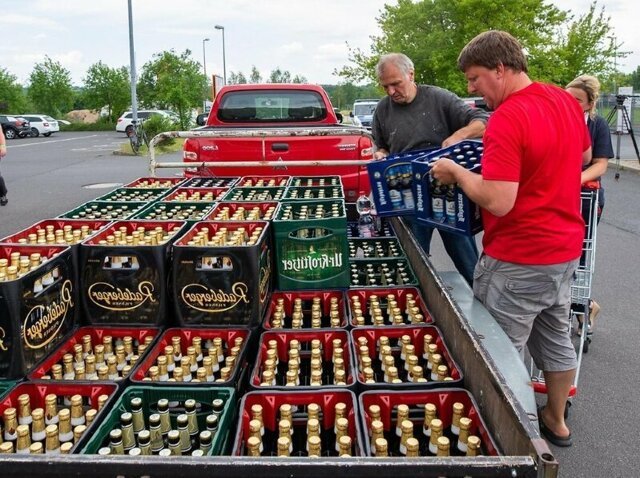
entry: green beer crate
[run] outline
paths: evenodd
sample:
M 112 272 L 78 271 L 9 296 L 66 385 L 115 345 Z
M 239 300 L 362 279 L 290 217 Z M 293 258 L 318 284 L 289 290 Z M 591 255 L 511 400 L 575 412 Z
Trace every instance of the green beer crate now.
M 344 192 L 342 186 L 338 184 L 338 185 L 327 186 L 295 187 L 289 187 L 285 193 L 284 200 L 313 200 L 336 199 L 344 199 Z
M 169 220 L 179 220 L 186 221 L 191 224 L 204 219 L 214 208 L 217 203 L 199 202 L 166 202 L 162 201 L 153 203 L 135 215 L 134 219 L 171 221 Z
M 147 206 L 151 202 L 128 202 L 90 201 L 74 209 L 58 216 L 58 218 L 81 219 L 123 220 L 129 218 Z
M 334 175 L 332 176 L 296 176 L 292 177 L 289 186 L 294 187 L 313 187 L 336 186 L 342 186 L 341 176 Z
M 282 202 L 273 221 L 278 279 L 279 290 L 321 289 L 326 288 L 345 288 L 349 286 L 347 227 L 347 221 L 344 200 L 317 200 L 312 202 L 298 201 L 286 201 Z
M 230 202 L 242 202 L 247 201 L 252 202 L 275 201 L 279 201 L 283 199 L 287 187 L 232 187 L 221 201 Z
M 121 202 L 150 202 L 158 200 L 168 193 L 169 190 L 164 188 L 129 188 L 123 187 L 114 190 L 97 198 L 96 201 Z
M 198 427 L 200 431 L 206 430 L 206 417 L 213 412 L 212 402 L 217 399 L 224 400 L 224 405 L 222 411 L 218 416 L 218 426 L 212 440 L 209 456 L 225 454 L 230 443 L 229 438 L 234 421 L 237 405 L 234 388 L 218 387 L 205 388 L 195 387 L 173 387 L 131 386 L 126 388 L 120 397 L 110 408 L 110 413 L 101 421 L 90 439 L 79 453 L 86 454 L 97 454 L 100 448 L 109 446 L 109 433 L 120 426 L 120 417 L 122 413 L 131 412 L 131 399 L 136 398 L 142 399 L 145 429 L 148 429 L 148 420 L 150 415 L 158 412 L 157 404 L 160 399 L 167 399 L 169 403 L 169 412 L 171 424 L 171 429 L 177 429 L 176 423 L 177 417 L 185 412 L 184 402 L 190 398 L 196 401 L 196 414 Z

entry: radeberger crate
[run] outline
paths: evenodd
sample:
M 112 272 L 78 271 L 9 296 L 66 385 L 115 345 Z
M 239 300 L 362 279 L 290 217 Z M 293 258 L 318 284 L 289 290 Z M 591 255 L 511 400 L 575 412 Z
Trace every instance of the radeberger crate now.
M 414 286 L 418 284 L 416 277 L 407 259 L 375 259 L 351 260 L 349 265 L 350 271 L 350 287 L 385 287 L 408 286 Z
M 239 179 L 239 181 L 235 184 L 239 187 L 286 187 L 290 184 L 291 176 L 283 175 L 279 175 L 277 176 L 245 176 Z
M 219 202 L 204 220 L 219 221 L 252 221 L 259 220 L 268 221 L 272 220 L 275 214 L 278 204 L 277 202 Z
M 141 188 L 121 187 L 99 197 L 95 199 L 96 201 L 119 202 L 150 202 L 158 200 L 167 194 L 168 190 L 164 188 Z
M 97 219 L 108 220 L 121 220 L 128 219 L 148 205 L 150 202 L 120 202 L 98 201 L 90 201 L 72 210 L 58 216 L 58 218 L 93 220 Z
M 345 305 L 344 292 L 339 290 L 319 290 L 315 291 L 283 291 L 273 292 L 263 326 L 264 330 L 277 329 L 307 329 L 330 328 L 346 328 L 348 323 Z
M 171 191 L 166 197 L 162 198 L 162 202 L 215 202 L 221 200 L 229 190 L 229 188 L 216 188 L 194 187 L 179 187 Z
M 78 308 L 78 288 L 72 260 L 70 248 L 63 246 L 35 246 L 8 244 L 0 244 L 0 379 L 12 379 L 21 378 L 42 358 L 55 348 L 75 326 Z
M 370 288 L 353 288 L 346 292 L 349 307 L 350 325 L 355 327 L 364 326 L 374 326 L 378 327 L 408 325 L 420 325 L 433 323 L 433 319 L 426 306 L 418 289 L 411 287 L 399 287 L 386 289 Z
M 273 222 L 275 237 L 278 284 L 280 290 L 291 290 L 345 287 L 349 286 L 348 249 L 346 233 L 347 223 L 344 200 L 318 200 L 313 202 L 297 201 L 282 202 Z
M 147 207 L 133 216 L 132 220 L 138 219 L 149 220 L 173 221 L 177 220 L 182 221 L 186 221 L 189 225 L 202 220 L 215 208 L 216 203 L 200 202 L 168 202 L 160 201 L 151 204 Z
M 188 179 L 182 184 L 179 186 L 190 188 L 229 188 L 234 186 L 237 184 L 239 177 L 193 177 L 195 178 Z
M 177 322 L 182 326 L 258 326 L 261 322 L 271 289 L 272 273 L 272 253 L 270 223 L 263 221 L 242 221 L 228 222 L 202 221 L 193 226 L 173 247 L 173 292 Z
M 291 180 L 289 185 L 293 187 L 317 187 L 334 186 L 338 186 L 342 187 L 342 181 L 340 176 L 334 175 L 332 176 L 293 176 Z
M 401 245 L 397 238 L 377 238 L 356 239 L 350 238 L 348 242 L 349 248 L 349 256 L 350 260 L 357 259 L 382 259 L 403 258 L 405 255 Z
M 177 178 L 155 177 L 141 177 L 123 186 L 127 188 L 161 188 L 166 190 L 171 189 L 177 186 L 186 180 L 183 178 Z
M 280 201 L 283 197 L 287 187 L 232 187 L 222 200 L 226 202 L 267 202 Z
M 169 258 L 171 244 L 181 233 L 185 223 L 181 221 L 145 221 L 132 220 L 115 222 L 100 233 L 83 242 L 80 249 L 81 263 L 80 275 L 82 286 L 81 301 L 85 320 L 92 325 L 149 326 L 165 324 L 167 315 L 167 289 Z

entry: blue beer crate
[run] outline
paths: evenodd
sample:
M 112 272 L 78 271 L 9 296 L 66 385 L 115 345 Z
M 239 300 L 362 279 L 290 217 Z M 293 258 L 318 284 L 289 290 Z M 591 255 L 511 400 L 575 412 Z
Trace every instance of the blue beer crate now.
M 440 158 L 448 158 L 476 173 L 480 174 L 483 149 L 482 142 L 466 140 L 446 148 L 432 152 L 413 161 L 413 184 L 415 196 L 415 213 L 418 221 L 438 229 L 470 236 L 479 233 L 483 228 L 480 207 L 468 198 L 457 184 L 445 186 L 430 176 L 430 171 L 435 161 Z

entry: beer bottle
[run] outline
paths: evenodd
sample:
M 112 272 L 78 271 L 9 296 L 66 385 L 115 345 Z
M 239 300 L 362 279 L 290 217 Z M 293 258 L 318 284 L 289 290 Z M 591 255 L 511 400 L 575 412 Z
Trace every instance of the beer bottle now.
M 290 456 L 291 444 L 291 440 L 289 436 L 280 436 L 277 440 L 277 457 L 286 457 Z
M 279 439 L 284 437 L 288 439 L 289 448 L 288 452 L 289 454 L 293 451 L 293 447 L 292 443 L 291 438 L 293 432 L 292 425 L 290 421 L 286 419 L 282 419 L 278 421 Z M 278 439 L 278 447 L 280 443 Z
M 7 441 L 0 443 L 0 454 L 13 454 L 14 452 L 14 446 L 13 442 Z
M 375 418 L 371 423 L 371 445 L 373 453 L 377 456 L 377 444 L 379 439 L 384 439 L 384 427 L 383 422 Z M 385 440 L 385 444 L 387 444 L 386 439 Z
M 81 395 L 77 394 L 71 397 L 71 408 L 70 423 L 72 427 L 85 424 L 85 419 L 83 407 L 83 400 Z
M 409 419 L 409 409 L 408 405 L 404 404 L 399 404 L 397 407 L 396 420 L 396 424 L 395 433 L 398 437 L 402 437 L 402 422 Z
M 372 444 L 373 452 L 375 457 L 388 457 L 388 445 L 387 440 L 383 437 L 378 437 Z
M 179 414 L 176 419 L 177 427 L 179 434 L 179 440 L 181 452 L 183 454 L 189 454 L 192 448 L 188 425 L 189 420 L 187 414 Z M 170 437 L 171 431 L 169 435 Z
M 211 414 L 206 417 L 205 421 L 206 425 L 206 429 L 212 433 L 213 434 L 215 434 L 217 430 L 219 421 L 218 417 L 219 416 L 215 414 Z
M 123 449 L 126 453 L 136 445 L 134 432 L 132 423 L 134 418 L 130 412 L 125 412 L 120 415 L 120 426 L 122 434 L 122 441 Z
M 132 425 L 134 434 L 137 435 L 145 429 L 145 424 L 142 399 L 139 397 L 135 397 L 131 399 L 130 403 L 132 419 Z
M 85 425 L 78 425 L 73 428 L 73 444 L 76 444 L 81 438 L 85 432 L 87 428 Z M 62 449 L 62 444 L 61 447 Z
M 352 456 L 352 441 L 350 435 L 342 435 L 338 440 L 338 456 L 343 457 Z
M 168 434 L 168 447 L 170 451 L 172 456 L 182 456 L 181 437 L 181 433 L 177 430 L 170 430 Z
M 166 437 L 171 429 L 171 425 L 169 411 L 169 401 L 166 399 L 160 399 L 157 404 L 158 413 L 160 417 L 160 422 L 161 430 L 163 437 Z
M 348 435 L 348 427 L 349 423 L 347 418 L 341 417 L 336 420 L 336 436 L 335 449 L 339 454 L 340 457 L 342 455 L 341 444 L 341 438 Z M 350 446 L 350 441 L 349 444 Z
M 467 453 L 468 446 L 467 446 L 472 420 L 467 417 L 461 417 L 459 420 L 459 431 L 457 443 L 457 449 L 463 453 Z
M 193 399 L 187 399 L 184 403 L 185 413 L 188 419 L 188 428 L 190 437 L 196 437 L 199 433 L 196 412 L 196 401 Z
M 464 412 L 464 405 L 460 402 L 454 402 L 452 409 L 452 419 L 450 429 L 451 433 L 456 437 L 460 434 L 460 420 L 463 416 Z
M 407 439 L 406 448 L 407 446 L 407 452 L 406 457 L 409 458 L 419 457 L 420 456 L 419 449 L 419 442 L 416 438 L 412 437 Z
M 262 425 L 260 421 L 256 419 L 252 419 L 249 423 L 249 437 L 255 437 L 260 441 L 258 446 L 259 450 L 260 455 L 264 450 L 262 441 L 261 428 Z
M 445 196 L 445 214 L 446 222 L 451 225 L 456 225 L 456 187 L 453 183 L 447 186 Z
M 431 200 L 432 218 L 437 221 L 442 221 L 445 215 L 444 206 L 444 194 L 442 189 L 443 187 L 439 180 L 433 178 L 431 186 Z
M 28 425 L 20 424 L 16 429 L 17 440 L 16 441 L 16 454 L 29 454 L 29 448 L 31 444 L 30 430 Z
M 445 436 L 440 436 L 437 441 L 437 451 L 436 455 L 439 456 L 449 456 L 450 454 L 450 440 Z
M 334 408 L 334 434 L 337 434 L 338 427 L 337 426 L 338 421 L 341 417 L 346 419 L 346 404 L 342 402 L 337 402 Z
M 208 455 L 211 449 L 212 443 L 212 438 L 213 436 L 211 432 L 207 430 L 203 430 L 203 431 L 199 433 L 199 450 L 203 452 L 204 455 Z
M 401 435 L 399 447 L 399 451 L 401 455 L 407 455 L 407 448 L 406 443 L 408 439 L 413 437 L 413 423 L 409 420 L 403 420 L 401 424 Z
M 141 455 L 152 455 L 151 448 L 151 435 L 149 430 L 144 429 L 139 431 L 137 437 L 138 446 Z M 135 419 L 134 422 L 135 424 Z
M 438 438 L 442 437 L 443 429 L 443 425 L 440 419 L 436 418 L 431 421 L 430 426 L 431 433 L 429 443 L 429 452 L 433 455 L 437 455 L 438 447 Z
M 32 442 L 37 442 L 44 441 L 46 437 L 45 430 L 46 425 L 44 418 L 44 410 L 41 408 L 35 408 L 31 414 L 32 418 L 31 431 L 31 436 Z
M 87 410 L 85 414 L 85 423 L 87 427 L 94 421 L 97 414 L 97 410 L 92 408 L 92 409 Z
M 246 442 L 246 454 L 249 456 L 261 456 L 261 449 L 262 443 L 260 439 L 255 436 L 250 436 Z
M 60 443 L 71 442 L 73 439 L 73 434 L 71 426 L 70 415 L 70 411 L 66 408 L 62 408 L 58 413 L 59 424 L 58 425 L 59 439 Z
M 311 453 L 310 447 L 310 443 L 309 439 L 314 436 L 317 436 L 320 440 L 320 421 L 316 418 L 310 418 L 307 422 L 307 442 L 306 446 L 307 452 Z
M 4 431 L 4 441 L 17 441 L 17 431 L 18 423 L 16 415 L 17 415 L 16 409 L 12 407 L 6 409 L 3 413 Z
M 30 445 L 29 449 L 29 453 L 32 454 L 43 454 L 44 452 L 44 448 L 42 442 L 35 442 Z
M 307 449 L 309 457 L 320 457 L 322 452 L 321 445 L 321 438 L 317 435 L 310 435 L 307 439 Z M 316 421 L 318 420 L 313 419 Z
M 164 446 L 163 433 L 161 427 L 161 421 L 160 414 L 154 413 L 149 416 L 149 423 L 150 445 L 151 452 L 156 455 Z
M 467 442 L 467 449 L 466 456 L 477 456 L 481 454 L 480 447 L 480 438 L 475 435 L 469 435 Z
M 124 451 L 122 437 L 122 430 L 118 429 L 114 429 L 110 431 L 109 436 L 110 442 L 109 447 L 111 451 L 110 454 L 115 455 L 123 455 Z
M 28 394 L 21 394 L 18 398 L 18 423 L 21 425 L 31 425 L 32 421 L 30 400 L 30 396 Z

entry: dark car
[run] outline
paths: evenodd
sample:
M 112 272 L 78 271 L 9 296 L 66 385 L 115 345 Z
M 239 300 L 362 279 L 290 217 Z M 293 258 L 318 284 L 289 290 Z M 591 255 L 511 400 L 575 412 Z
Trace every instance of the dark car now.
M 0 121 L 4 135 L 5 135 L 6 139 L 14 139 L 18 137 L 26 137 L 31 135 L 31 128 L 29 122 L 23 118 L 19 117 L 4 115 L 0 115 Z

